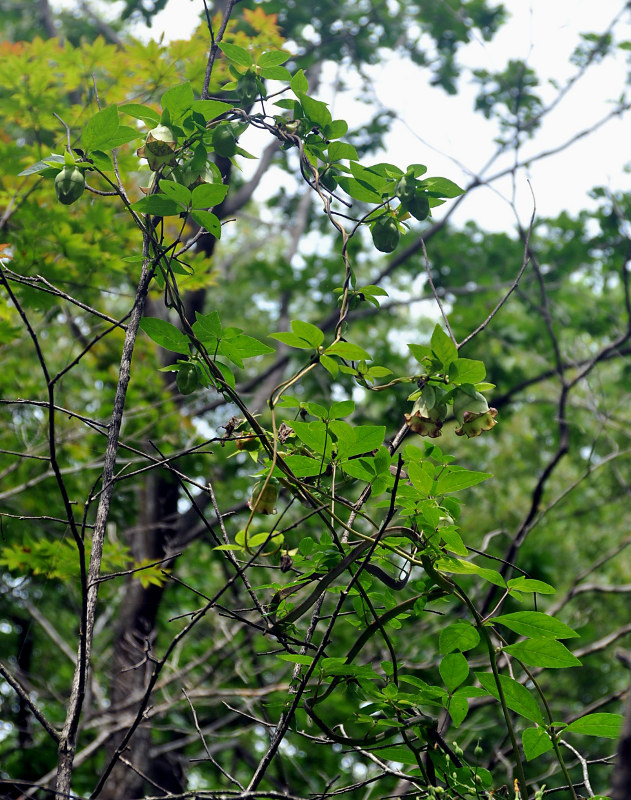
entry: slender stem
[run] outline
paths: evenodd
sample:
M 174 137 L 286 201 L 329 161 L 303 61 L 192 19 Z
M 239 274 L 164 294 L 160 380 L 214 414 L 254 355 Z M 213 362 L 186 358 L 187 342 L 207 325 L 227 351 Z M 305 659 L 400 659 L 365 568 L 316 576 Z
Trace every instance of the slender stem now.
M 56 787 L 56 798 L 60 800 L 69 796 L 77 740 L 78 727 L 84 700 L 90 659 L 99 586 L 99 579 L 107 523 L 114 486 L 115 467 L 127 389 L 129 383 L 132 357 L 140 322 L 144 309 L 149 284 L 153 274 L 149 267 L 149 235 L 145 233 L 143 237 L 143 251 L 144 261 L 133 308 L 129 320 L 122 352 L 119 375 L 108 433 L 102 477 L 102 489 L 96 514 L 84 601 L 77 662 L 75 668 L 65 722 L 59 742 Z

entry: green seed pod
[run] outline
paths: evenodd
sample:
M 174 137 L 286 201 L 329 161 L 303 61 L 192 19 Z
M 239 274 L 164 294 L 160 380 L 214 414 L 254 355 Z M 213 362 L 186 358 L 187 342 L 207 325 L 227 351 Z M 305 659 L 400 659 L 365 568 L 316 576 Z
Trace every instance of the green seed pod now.
M 195 364 L 187 362 L 180 365 L 180 368 L 177 373 L 177 387 L 181 394 L 186 395 L 190 394 L 200 387 L 199 381 Z
M 385 216 L 378 219 L 374 224 L 371 232 L 374 244 L 377 250 L 382 252 L 389 253 L 395 250 L 398 244 L 400 236 L 397 224 L 393 218 L 389 216 Z
M 396 194 L 403 203 L 406 203 L 414 197 L 419 184 L 412 175 L 405 174 L 398 182 L 396 186 Z
M 415 194 L 409 199 L 404 201 L 404 205 L 411 215 L 420 221 L 421 221 L 427 218 L 430 212 L 429 199 L 425 192 L 421 190 Z
M 69 205 L 77 201 L 83 193 L 85 188 L 85 179 L 82 171 L 74 167 L 65 166 L 57 175 L 55 179 L 55 191 L 58 199 L 62 204 Z
M 213 130 L 212 143 L 216 153 L 221 156 L 229 158 L 235 155 L 237 148 L 237 141 L 233 130 L 230 124 L 222 124 Z
M 236 90 L 238 92 L 241 102 L 245 105 L 251 105 L 255 102 L 259 95 L 259 88 L 255 78 L 251 73 L 247 73 L 241 77 L 237 83 Z
M 248 502 L 248 506 L 253 512 L 267 515 L 276 513 L 275 504 L 278 497 L 278 480 L 274 478 L 270 478 L 266 486 L 264 477 L 253 486 L 251 496 Z

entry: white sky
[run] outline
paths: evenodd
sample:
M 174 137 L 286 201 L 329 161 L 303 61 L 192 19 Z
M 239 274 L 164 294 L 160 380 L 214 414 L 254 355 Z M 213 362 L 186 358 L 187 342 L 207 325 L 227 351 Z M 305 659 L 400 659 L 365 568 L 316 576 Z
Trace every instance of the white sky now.
M 404 167 L 416 161 L 428 165 L 428 175 L 443 175 L 465 186 L 470 175 L 478 172 L 494 152 L 498 127 L 473 110 L 476 88 L 464 80 L 457 95 L 452 97 L 430 86 L 428 73 L 397 57 L 386 59 L 372 72 L 377 97 L 400 116 L 387 140 L 387 149 L 380 158 Z M 598 184 L 614 190 L 631 190 L 631 174 L 623 168 L 631 161 L 631 115 L 610 122 L 563 152 L 518 173 L 514 187 L 509 177 L 493 183 L 493 188 L 478 188 L 465 200 L 453 219 L 461 223 L 472 218 L 487 230 L 512 229 L 516 219 L 507 199 L 515 192 L 516 204 L 522 222 L 527 225 L 533 202 L 527 179 L 532 185 L 539 216 L 553 215 L 564 209 L 574 213 L 593 204 L 586 192 Z M 510 58 L 524 59 L 540 76 L 540 90 L 546 103 L 556 96 L 549 79 L 562 83 L 576 72 L 569 59 L 581 32 L 603 32 L 625 4 L 623 0 L 504 0 L 511 17 L 490 44 L 478 39 L 459 51 L 459 60 L 472 68 L 502 69 Z M 533 141 L 526 144 L 519 157 L 531 156 L 558 146 L 605 116 L 612 109 L 611 100 L 622 95 L 626 74 L 631 68 L 624 57 L 618 56 L 598 65 L 593 65 L 546 120 Z M 168 40 L 187 37 L 197 23 L 202 0 L 169 0 L 166 9 L 156 17 L 149 36 Z M 332 103 L 332 110 L 356 125 L 371 114 L 349 94 L 334 96 L 326 88 L 326 78 L 333 78 L 338 65 L 330 65 L 323 78 L 322 98 Z M 616 40 L 631 40 L 630 12 L 625 13 L 614 34 Z M 489 175 L 511 166 L 514 156 L 514 152 L 495 163 Z M 245 146 L 257 150 L 255 143 L 246 139 Z M 72 0 L 62 0 L 58 4 L 73 5 Z M 137 29 L 144 39 L 148 32 Z

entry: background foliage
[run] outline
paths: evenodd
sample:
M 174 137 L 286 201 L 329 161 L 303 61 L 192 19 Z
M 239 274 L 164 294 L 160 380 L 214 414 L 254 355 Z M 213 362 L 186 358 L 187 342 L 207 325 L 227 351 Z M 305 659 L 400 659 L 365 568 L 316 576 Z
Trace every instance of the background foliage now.
M 327 122 L 316 100 L 323 67 L 332 59 L 369 85 L 365 68 L 393 49 L 427 69 L 427 80 L 454 94 L 462 77 L 457 51 L 473 36 L 491 39 L 508 11 L 481 0 L 441 3 L 340 2 L 219 4 L 208 11 L 215 36 L 232 11 L 216 61 L 209 90 L 258 130 L 258 166 L 241 173 L 246 154 L 220 155 L 205 132 L 213 180 L 230 188 L 213 210 L 223 226 L 219 240 L 172 212 L 142 228 L 132 223 L 105 155 L 86 176 L 89 189 L 72 207 L 57 203 L 51 173 L 17 174 L 65 147 L 67 125 L 74 148 L 87 147 L 98 109 L 137 103 L 146 118 L 121 114 L 116 166 L 131 203 L 141 201 L 154 176 L 135 152 L 169 101 L 164 91 L 188 83 L 201 99 L 211 37 L 205 17 L 190 41 L 140 44 L 127 33 L 128 19 L 151 17 L 163 4 L 128 1 L 121 20 L 105 22 L 92 11 L 55 13 L 42 1 L 39 16 L 4 0 L 0 65 L 2 241 L 0 451 L 0 634 L 2 638 L 0 776 L 5 797 L 45 797 L 66 768 L 77 796 L 351 797 L 515 796 L 517 777 L 522 796 L 608 796 L 628 672 L 628 558 L 630 304 L 628 290 L 630 196 L 596 186 L 594 210 L 518 222 L 513 234 L 450 225 L 453 209 L 475 197 L 476 178 L 461 196 L 445 182 L 428 219 L 405 218 L 396 250 L 379 253 L 366 223 L 347 241 L 335 226 L 368 216 L 381 201 L 379 180 L 347 165 L 396 161 L 379 151 L 392 118 L 379 107 L 368 125 L 327 138 L 326 157 L 314 162 Z M 74 745 L 69 699 L 87 613 L 86 569 L 99 500 L 125 333 L 138 292 L 144 238 L 156 269 L 135 349 L 107 522 L 89 675 Z M 477 437 L 458 436 L 451 406 L 439 440 L 408 435 L 404 415 L 414 413 L 409 394 L 439 374 L 460 385 L 440 303 L 462 357 L 486 366 L 465 384 L 489 383 L 499 425 Z M 477 69 L 478 111 L 498 122 L 498 151 L 515 153 L 515 181 L 522 175 L 518 149 L 549 116 L 530 66 L 513 60 L 500 73 Z M 285 49 L 294 93 L 285 107 L 247 98 L 237 81 L 246 68 L 230 45 L 246 49 L 261 66 L 262 54 Z M 191 351 L 197 379 L 183 366 L 190 348 L 168 347 L 186 318 L 217 330 L 220 323 L 245 332 L 237 353 Z M 605 20 L 576 45 L 577 76 L 601 59 L 626 57 L 629 46 Z M 279 452 L 303 483 L 282 477 L 272 516 L 250 513 Z M 417 540 L 391 534 L 390 548 L 367 551 L 336 572 L 345 554 L 388 525 L 404 526 Z M 326 162 L 352 208 L 336 203 L 309 171 L 309 156 L 321 175 Z M 286 587 L 311 574 L 329 589 L 296 617 L 313 584 L 294 597 Z M 193 236 L 197 244 L 171 263 L 159 249 Z M 263 74 L 255 95 L 287 86 Z M 508 615 L 543 610 L 551 621 Z M 260 200 L 267 175 L 283 176 Z M 207 350 L 217 338 L 193 329 Z M 228 366 L 236 376 L 236 390 L 224 386 Z M 620 116 L 628 110 L 625 96 L 613 99 Z M 493 681 L 494 646 L 503 680 Z M 73 538 L 70 512 L 86 535 Z M 281 400 L 278 387 L 300 374 Z M 308 122 L 292 126 L 290 116 L 304 112 Z M 503 615 L 492 629 L 481 619 Z

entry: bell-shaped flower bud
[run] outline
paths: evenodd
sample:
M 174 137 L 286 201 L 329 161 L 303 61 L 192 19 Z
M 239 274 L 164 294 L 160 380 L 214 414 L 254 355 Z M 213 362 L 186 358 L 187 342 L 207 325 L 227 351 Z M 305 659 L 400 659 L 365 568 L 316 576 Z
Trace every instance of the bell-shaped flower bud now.
M 456 429 L 456 434 L 460 436 L 465 435 L 469 438 L 475 437 L 479 435 L 484 431 L 492 429 L 497 423 L 496 417 L 498 412 L 496 408 L 490 407 L 487 411 L 476 413 L 469 411 L 465 411 L 463 415 L 463 422 L 460 428 Z
M 77 201 L 83 193 L 85 188 L 85 179 L 82 171 L 72 166 L 65 166 L 57 175 L 55 179 L 55 191 L 58 199 L 62 204 L 69 205 Z
M 156 171 L 163 165 L 167 164 L 173 166 L 177 165 L 174 156 L 177 145 L 177 138 L 174 133 L 169 127 L 160 124 L 150 131 L 147 135 L 144 145 L 137 150 L 137 155 L 142 158 L 146 158 L 152 171 Z
M 253 486 L 251 496 L 248 501 L 248 506 L 253 512 L 267 515 L 276 513 L 275 503 L 278 497 L 279 487 L 279 483 L 277 479 L 271 478 L 266 482 L 266 478 L 262 478 Z

